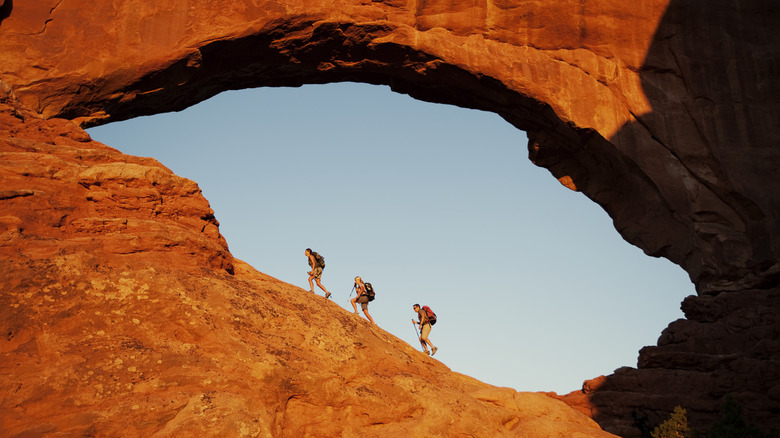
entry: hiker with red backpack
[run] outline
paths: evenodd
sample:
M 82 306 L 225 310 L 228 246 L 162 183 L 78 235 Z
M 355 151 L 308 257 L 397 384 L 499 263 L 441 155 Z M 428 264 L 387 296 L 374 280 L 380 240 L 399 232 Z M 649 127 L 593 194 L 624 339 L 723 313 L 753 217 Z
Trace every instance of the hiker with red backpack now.
M 369 301 L 373 300 L 373 288 L 370 283 L 364 283 L 360 276 L 356 276 L 355 279 L 354 288 L 358 295 L 350 300 L 355 314 L 358 314 L 356 303 L 360 303 L 364 314 L 373 325 L 374 321 L 367 310 Z
M 325 288 L 321 283 L 320 279 L 325 265 L 324 261 L 324 257 L 308 248 L 305 251 L 305 255 L 307 256 L 309 265 L 312 269 L 312 270 L 308 272 L 309 277 L 308 280 L 310 287 L 310 292 L 314 293 L 312 280 L 315 280 L 317 285 L 326 293 L 325 297 L 329 298 L 331 294 Z
M 435 313 L 427 306 L 422 307 L 418 304 L 414 304 L 413 309 L 418 315 L 419 321 L 412 320 L 413 323 L 420 325 L 420 341 L 426 354 L 433 356 L 436 353 L 437 349 L 428 338 L 432 326 L 436 321 Z M 431 349 L 429 353 L 428 346 L 430 346 Z

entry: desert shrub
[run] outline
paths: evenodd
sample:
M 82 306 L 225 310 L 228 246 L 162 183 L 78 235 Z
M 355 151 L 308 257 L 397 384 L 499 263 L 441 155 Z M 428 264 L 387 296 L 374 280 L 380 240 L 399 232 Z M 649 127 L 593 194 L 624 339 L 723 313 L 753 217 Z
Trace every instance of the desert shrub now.
M 669 419 L 664 422 L 653 430 L 651 434 L 652 438 L 691 438 L 693 435 L 691 428 L 689 428 L 685 409 L 678 405 L 674 410 Z

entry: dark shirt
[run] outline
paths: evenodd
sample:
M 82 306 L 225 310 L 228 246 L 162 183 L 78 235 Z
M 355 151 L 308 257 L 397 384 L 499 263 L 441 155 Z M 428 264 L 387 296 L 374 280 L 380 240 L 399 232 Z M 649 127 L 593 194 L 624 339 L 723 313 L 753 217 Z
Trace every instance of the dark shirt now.
M 420 308 L 418 312 L 419 321 L 421 326 L 427 323 L 429 323 L 427 315 L 427 313 L 424 309 Z

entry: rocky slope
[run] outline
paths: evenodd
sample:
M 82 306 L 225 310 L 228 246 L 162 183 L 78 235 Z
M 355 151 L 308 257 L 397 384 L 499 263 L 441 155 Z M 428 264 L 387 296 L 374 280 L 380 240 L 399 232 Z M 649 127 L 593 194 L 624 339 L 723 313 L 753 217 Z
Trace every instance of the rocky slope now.
M 92 140 L 79 128 L 67 120 L 42 121 L 5 107 L 0 113 L 0 177 L 3 189 L 0 193 L 0 276 L 3 280 L 0 308 L 3 338 L 0 344 L 0 427 L 3 436 L 259 436 L 292 437 L 311 436 L 384 437 L 422 434 L 432 436 L 608 437 L 592 419 L 550 396 L 494 387 L 456 373 L 402 341 L 330 301 L 264 275 L 229 255 L 208 204 L 194 182 L 178 177 L 154 160 L 127 156 Z
M 154 319 L 160 345 L 192 343 L 189 314 L 210 300 L 193 301 L 188 288 L 223 298 L 250 293 L 234 285 L 252 283 L 228 251 L 213 214 L 194 183 L 177 177 L 152 160 L 127 157 L 92 141 L 68 119 L 84 126 L 181 109 L 228 89 L 344 81 L 384 84 L 420 99 L 492 111 L 529 134 L 529 157 L 572 189 L 581 191 L 608 211 L 621 235 L 650 255 L 669 258 L 688 272 L 700 295 L 683 303 L 687 319 L 671 324 L 655 346 L 642 350 L 637 369 L 622 369 L 565 398 L 597 419 L 605 428 L 630 437 L 640 433 L 626 421 L 626 414 L 660 420 L 678 403 L 707 419 L 726 392 L 735 394 L 753 421 L 780 428 L 777 365 L 780 355 L 775 319 L 780 281 L 780 83 L 775 79 L 780 65 L 780 11 L 774 1 L 638 0 L 462 1 L 267 0 L 187 3 L 179 0 L 94 2 L 51 0 L 30 2 L 0 0 L 0 131 L 3 158 L 0 163 L 0 230 L 7 340 L 2 350 L 16 365 L 4 365 L 4 385 L 10 389 L 8 422 L 15 425 L 21 408 L 31 419 L 51 414 L 43 401 L 73 387 L 80 378 L 97 394 L 118 391 L 107 382 L 120 374 L 108 372 L 96 383 L 78 373 L 87 363 L 54 348 L 86 349 L 83 337 L 92 335 L 105 367 L 113 359 L 88 327 L 107 337 L 109 325 L 121 320 L 123 309 L 99 306 L 126 301 L 141 288 L 181 291 L 159 312 L 170 316 L 165 327 L 150 310 L 129 320 L 137 330 Z M 86 412 L 125 412 L 98 399 L 81 412 L 84 424 L 98 422 Z M 34 363 L 40 364 L 33 391 L 19 376 Z M 169 390 L 141 385 L 152 400 Z M 206 378 L 199 391 L 181 391 L 183 398 L 206 393 Z M 297 407 L 302 398 L 290 397 L 285 404 Z M 311 339 L 310 329 L 291 335 Z M 242 407 L 243 400 L 216 398 Z M 86 402 L 75 395 L 68 406 Z M 195 401 L 188 412 L 206 406 Z

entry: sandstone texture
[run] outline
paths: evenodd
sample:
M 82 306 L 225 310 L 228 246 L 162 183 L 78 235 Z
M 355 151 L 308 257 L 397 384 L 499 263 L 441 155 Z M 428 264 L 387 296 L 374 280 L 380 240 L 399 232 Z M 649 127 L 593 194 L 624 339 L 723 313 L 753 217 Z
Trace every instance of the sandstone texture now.
M 286 285 L 271 280 L 232 259 L 212 211 L 194 183 L 176 176 L 154 160 L 127 156 L 90 140 L 81 127 L 184 108 L 228 89 L 344 81 L 384 84 L 416 98 L 495 112 L 529 135 L 529 157 L 568 187 L 582 192 L 609 212 L 620 235 L 652 256 L 665 257 L 685 268 L 700 294 L 683 302 L 687 320 L 673 322 L 654 346 L 642 350 L 636 369 L 621 369 L 563 398 L 621 436 L 639 436 L 625 415 L 661 419 L 678 403 L 707 419 L 725 394 L 734 394 L 752 421 L 779 428 L 777 298 L 780 281 L 780 41 L 780 8 L 775 1 L 614 0 L 337 0 L 117 1 L 51 0 L 0 0 L 0 249 L 3 283 L 3 399 L 2 428 L 17 433 L 113 434 L 116 425 L 133 424 L 133 434 L 176 434 L 190 427 L 258 435 L 389 434 L 407 430 L 485 436 L 543 430 L 520 411 L 560 405 L 549 397 L 503 392 L 450 373 L 434 361 L 411 359 L 405 347 L 378 329 L 344 331 L 329 324 L 327 303 L 311 305 Z M 442 387 L 430 400 L 370 391 L 372 385 L 409 388 L 418 384 Z M 377 381 L 362 381 L 363 362 L 388 367 Z M 344 364 L 307 359 L 318 350 L 343 352 Z M 570 430 L 592 427 L 561 412 Z M 368 415 L 367 406 L 388 406 L 388 417 Z M 412 363 L 416 370 L 406 382 L 393 381 Z M 340 334 L 330 341 L 316 336 L 330 327 Z M 315 326 L 282 323 L 301 315 Z M 321 432 L 316 424 L 327 416 L 333 429 Z

